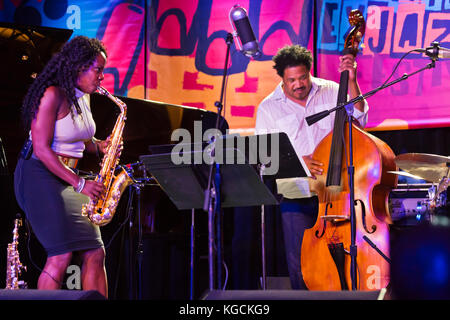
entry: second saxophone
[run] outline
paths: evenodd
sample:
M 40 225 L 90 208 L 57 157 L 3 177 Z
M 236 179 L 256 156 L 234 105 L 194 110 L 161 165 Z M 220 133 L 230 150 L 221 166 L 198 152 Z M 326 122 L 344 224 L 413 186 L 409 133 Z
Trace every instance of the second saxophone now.
M 22 224 L 22 219 L 15 219 L 14 224 L 13 235 L 13 239 L 12 243 L 9 243 L 7 249 L 7 257 L 6 280 L 6 289 L 14 290 L 18 289 L 27 288 L 27 284 L 23 280 L 19 280 L 19 276 L 21 275 L 22 269 L 26 271 L 26 267 L 21 263 L 19 253 L 19 228 Z

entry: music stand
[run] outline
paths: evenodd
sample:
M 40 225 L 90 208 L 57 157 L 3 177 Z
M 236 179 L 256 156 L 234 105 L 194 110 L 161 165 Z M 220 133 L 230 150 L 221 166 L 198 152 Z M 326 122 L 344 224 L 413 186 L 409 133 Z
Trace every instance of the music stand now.
M 269 151 L 275 148 L 276 155 L 270 154 L 271 158 L 278 156 L 278 170 L 273 175 L 265 168 L 263 175 L 270 175 L 277 179 L 300 177 L 310 177 L 312 176 L 306 164 L 301 156 L 299 157 L 293 147 L 286 133 L 284 132 L 277 132 L 275 133 L 261 134 L 241 137 L 237 137 L 238 140 L 243 139 L 245 146 L 245 150 L 239 149 L 249 159 L 256 159 L 257 164 L 264 164 L 265 160 L 260 151 L 261 141 L 266 141 L 267 143 L 266 147 Z M 255 141 L 258 141 L 258 148 L 255 147 Z M 236 145 L 241 146 L 243 145 L 238 141 Z M 275 143 L 275 147 L 271 145 Z
M 251 163 L 259 165 L 259 173 L 261 181 L 264 181 L 264 176 L 272 176 L 272 179 L 279 179 L 301 177 L 310 177 L 312 176 L 303 158 L 298 156 L 291 143 L 286 133 L 281 132 L 275 133 L 244 136 L 224 136 L 225 142 L 223 144 L 236 145 L 240 151 L 244 154 L 246 159 L 250 159 Z M 266 290 L 266 270 L 265 247 L 265 206 L 264 202 L 261 206 L 261 242 L 262 258 L 262 289 Z M 270 159 L 277 157 L 276 169 L 271 167 L 275 162 L 267 163 L 267 156 L 270 149 Z M 261 153 L 261 151 L 266 151 L 264 157 Z M 226 141 L 228 139 L 233 139 L 232 142 Z M 266 150 L 261 150 L 261 147 L 266 148 Z M 269 169 L 267 166 L 270 164 Z
M 179 210 L 192 209 L 202 209 L 204 204 L 205 188 L 207 188 L 210 164 L 204 162 L 196 164 L 194 160 L 198 158 L 200 151 L 187 151 L 183 155 L 188 154 L 191 160 L 189 163 L 174 164 L 172 153 L 145 155 L 139 157 L 146 169 L 156 180 L 164 191 Z M 233 159 L 228 158 L 220 166 L 222 181 L 220 187 L 220 208 L 262 205 L 275 205 L 279 202 L 262 181 L 253 166 L 246 161 L 238 164 L 236 160 L 245 158 L 240 150 L 233 148 L 232 152 L 227 148 L 224 154 L 233 154 Z M 212 291 L 215 287 L 214 256 L 213 250 L 215 238 L 213 224 L 213 216 L 209 212 L 208 217 L 209 241 L 209 286 Z M 193 241 L 191 237 L 191 259 L 194 249 Z M 193 264 L 191 260 L 191 279 L 193 274 Z M 216 246 L 220 253 L 220 243 Z

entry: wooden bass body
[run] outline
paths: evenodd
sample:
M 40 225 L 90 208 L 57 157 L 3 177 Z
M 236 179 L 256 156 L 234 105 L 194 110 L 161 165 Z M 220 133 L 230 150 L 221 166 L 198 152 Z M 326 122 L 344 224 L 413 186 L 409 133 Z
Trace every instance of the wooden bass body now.
M 391 170 L 396 171 L 396 165 L 394 159 L 395 155 L 389 146 L 381 140 L 352 124 L 353 145 L 355 202 L 357 261 L 358 290 L 377 290 L 385 287 L 389 282 L 389 262 L 362 238 L 365 236 L 373 242 L 382 253 L 389 257 L 389 224 L 392 223 L 388 206 L 389 191 L 397 185 L 397 176 L 386 172 Z M 351 240 L 349 185 L 347 167 L 349 157 L 348 148 L 349 143 L 348 130 L 348 121 L 344 128 L 345 147 L 342 156 L 341 185 L 326 187 L 326 180 L 330 149 L 332 142 L 332 132 L 319 143 L 313 154 L 313 158 L 323 162 L 324 173 L 315 180 L 311 179 L 310 188 L 319 196 L 319 208 L 317 220 L 312 228 L 305 230 L 301 251 L 301 265 L 303 277 L 309 290 L 346 290 L 352 287 L 351 282 L 350 267 L 351 257 L 349 253 Z

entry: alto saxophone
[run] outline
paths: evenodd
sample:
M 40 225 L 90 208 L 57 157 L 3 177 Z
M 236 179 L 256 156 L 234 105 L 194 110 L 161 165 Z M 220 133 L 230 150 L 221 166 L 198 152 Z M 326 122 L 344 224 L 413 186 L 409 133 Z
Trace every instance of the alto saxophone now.
M 22 223 L 22 219 L 15 219 L 15 223 L 13 231 L 13 239 L 12 243 L 9 243 L 7 249 L 7 258 L 6 281 L 6 289 L 10 289 L 14 290 L 24 288 L 28 287 L 25 282 L 19 279 L 19 277 L 23 268 L 26 272 L 26 267 L 20 261 L 18 246 L 19 242 L 18 241 L 19 235 L 18 230 Z
M 112 219 L 114 215 L 121 196 L 126 187 L 134 182 L 122 166 L 116 175 L 116 168 L 119 162 L 119 150 L 121 143 L 123 130 L 126 118 L 126 114 L 127 108 L 125 103 L 112 95 L 104 87 L 98 87 L 98 90 L 101 94 L 106 96 L 119 106 L 121 113 L 118 117 L 110 137 L 110 143 L 103 158 L 99 174 L 96 176 L 95 181 L 101 183 L 105 186 L 105 190 L 99 198 L 95 200 L 90 199 L 89 203 L 82 205 L 82 215 L 87 216 L 95 225 L 102 226 L 108 224 Z

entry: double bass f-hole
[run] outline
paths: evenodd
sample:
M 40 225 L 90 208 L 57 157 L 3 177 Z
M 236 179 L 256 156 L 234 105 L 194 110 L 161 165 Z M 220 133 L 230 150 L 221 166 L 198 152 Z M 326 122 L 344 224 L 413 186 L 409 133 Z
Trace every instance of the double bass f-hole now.
M 322 231 L 319 236 L 319 230 L 316 230 L 315 235 L 317 238 L 321 238 L 324 234 L 326 229 L 327 220 L 325 219 L 323 219 L 323 226 Z M 324 216 L 326 217 L 328 212 L 328 208 L 332 208 L 332 202 L 328 202 L 326 205 Z
M 370 231 L 367 227 L 366 216 L 366 212 L 365 205 L 363 201 L 359 199 L 358 199 L 356 200 L 355 201 L 355 206 L 357 206 L 359 201 L 361 208 L 361 220 L 364 230 L 369 234 L 373 234 L 376 230 L 377 229 L 376 225 L 372 225 Z M 319 230 L 316 230 L 315 235 L 317 238 L 321 238 L 324 234 L 327 226 L 327 220 L 326 218 L 328 214 L 328 209 L 330 209 L 333 207 L 332 202 L 328 202 L 326 205 L 325 211 L 323 219 L 323 226 L 321 231 L 319 235 Z
M 375 232 L 377 228 L 376 225 L 372 225 L 371 230 L 371 231 L 368 230 L 366 220 L 366 213 L 365 206 L 363 201 L 359 199 L 355 200 L 355 205 L 356 207 L 359 201 L 361 205 L 361 218 L 363 227 L 365 231 L 369 234 L 371 234 Z

